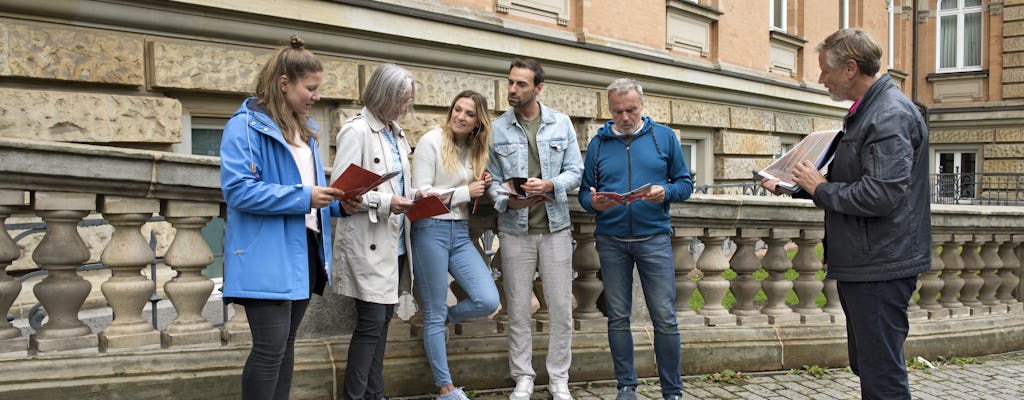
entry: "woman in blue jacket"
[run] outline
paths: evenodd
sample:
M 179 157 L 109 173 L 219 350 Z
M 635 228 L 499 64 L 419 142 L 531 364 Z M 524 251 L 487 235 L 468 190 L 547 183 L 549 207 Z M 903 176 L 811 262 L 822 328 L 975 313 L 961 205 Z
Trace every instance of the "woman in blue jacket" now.
M 277 50 L 259 73 L 256 85 L 256 97 L 247 98 L 225 126 L 221 146 L 221 187 L 227 207 L 224 270 L 224 297 L 245 307 L 253 339 L 253 347 L 242 372 L 242 399 L 288 399 L 291 384 L 295 337 L 312 293 L 322 294 L 330 275 L 331 245 L 330 216 L 342 216 L 341 207 L 348 209 L 350 203 L 341 204 L 334 199 L 343 192 L 326 186 L 324 170 L 319 155 L 315 124 L 308 115 L 313 103 L 319 99 L 318 89 L 323 79 L 322 65 L 315 55 L 305 49 L 301 39 L 292 35 L 290 45 Z

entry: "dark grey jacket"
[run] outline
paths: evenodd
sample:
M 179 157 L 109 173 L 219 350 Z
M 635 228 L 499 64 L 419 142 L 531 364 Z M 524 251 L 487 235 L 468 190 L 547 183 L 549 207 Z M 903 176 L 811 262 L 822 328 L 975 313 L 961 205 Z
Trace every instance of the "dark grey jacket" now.
M 926 124 L 918 110 L 885 73 L 868 89 L 856 111 L 845 118 L 846 133 L 838 144 L 829 172 L 828 182 L 817 187 L 813 197 L 814 203 L 825 210 L 827 276 L 838 281 L 880 281 L 915 276 L 930 269 L 930 250 L 931 232 L 928 173 L 928 134 Z

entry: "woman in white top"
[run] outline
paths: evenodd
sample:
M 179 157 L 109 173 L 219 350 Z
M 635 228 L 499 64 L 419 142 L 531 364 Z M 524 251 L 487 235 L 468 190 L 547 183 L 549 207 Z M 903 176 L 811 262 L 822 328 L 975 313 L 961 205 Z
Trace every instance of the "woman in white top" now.
M 421 297 L 424 320 L 424 345 L 439 391 L 438 399 L 467 400 L 466 396 L 460 388 L 454 386 L 448 369 L 445 338 L 446 322 L 457 323 L 465 319 L 489 315 L 498 307 L 498 293 L 489 269 L 469 237 L 468 222 L 474 200 L 484 195 L 491 179 L 485 171 L 488 157 L 487 149 L 491 131 L 486 98 L 474 91 L 468 90 L 458 94 L 453 101 L 446 120 L 441 128 L 432 129 L 420 139 L 413 155 L 413 187 L 422 194 L 451 194 L 451 212 L 413 222 L 411 239 L 413 251 L 415 285 Z M 468 293 L 468 297 L 450 308 L 446 305 L 449 273 L 456 283 Z

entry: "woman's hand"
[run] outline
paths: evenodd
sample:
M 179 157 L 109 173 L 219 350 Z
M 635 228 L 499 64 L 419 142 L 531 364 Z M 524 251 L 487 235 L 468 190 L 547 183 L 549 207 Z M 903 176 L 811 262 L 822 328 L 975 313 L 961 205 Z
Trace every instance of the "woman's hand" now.
M 344 191 L 336 188 L 329 187 L 313 186 L 311 191 L 310 204 L 311 208 L 319 209 L 327 206 L 337 198 L 344 195 Z
M 486 189 L 490 186 L 492 179 L 491 174 L 484 172 L 481 179 L 472 182 L 468 185 L 470 198 L 476 198 L 481 196 L 485 193 Z
M 411 200 L 398 195 L 393 195 L 391 199 L 391 203 L 390 208 L 391 212 L 395 214 L 403 214 L 407 211 L 413 206 L 414 202 Z

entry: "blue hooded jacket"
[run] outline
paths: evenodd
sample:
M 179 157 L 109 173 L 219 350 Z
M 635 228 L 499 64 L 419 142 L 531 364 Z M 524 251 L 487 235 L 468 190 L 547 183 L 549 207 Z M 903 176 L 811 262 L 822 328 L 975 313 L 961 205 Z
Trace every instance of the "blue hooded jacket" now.
M 581 205 L 591 213 L 596 213 L 596 234 L 627 238 L 633 238 L 671 232 L 669 211 L 670 203 L 688 199 L 692 192 L 693 184 L 676 135 L 670 128 L 656 123 L 648 117 L 643 117 L 643 129 L 635 134 L 618 136 L 612 131 L 613 121 L 607 122 L 590 142 L 587 148 L 583 175 L 578 198 Z M 665 189 L 664 203 L 636 201 L 626 205 L 618 205 L 598 213 L 592 208 L 590 186 L 601 192 L 625 193 L 648 183 L 661 186 Z
M 227 207 L 227 216 L 224 249 L 224 296 L 228 298 L 250 298 L 280 300 L 300 300 L 310 298 L 308 246 L 317 246 L 327 278 L 331 276 L 331 238 L 330 217 L 343 215 L 338 200 L 319 210 L 321 243 L 308 244 L 304 215 L 310 211 L 311 187 L 303 185 L 296 163 L 279 128 L 261 106 L 256 105 L 255 98 L 248 98 L 225 125 L 221 145 L 221 188 Z M 310 138 L 309 144 L 315 160 L 317 186 L 327 186 L 316 139 Z

